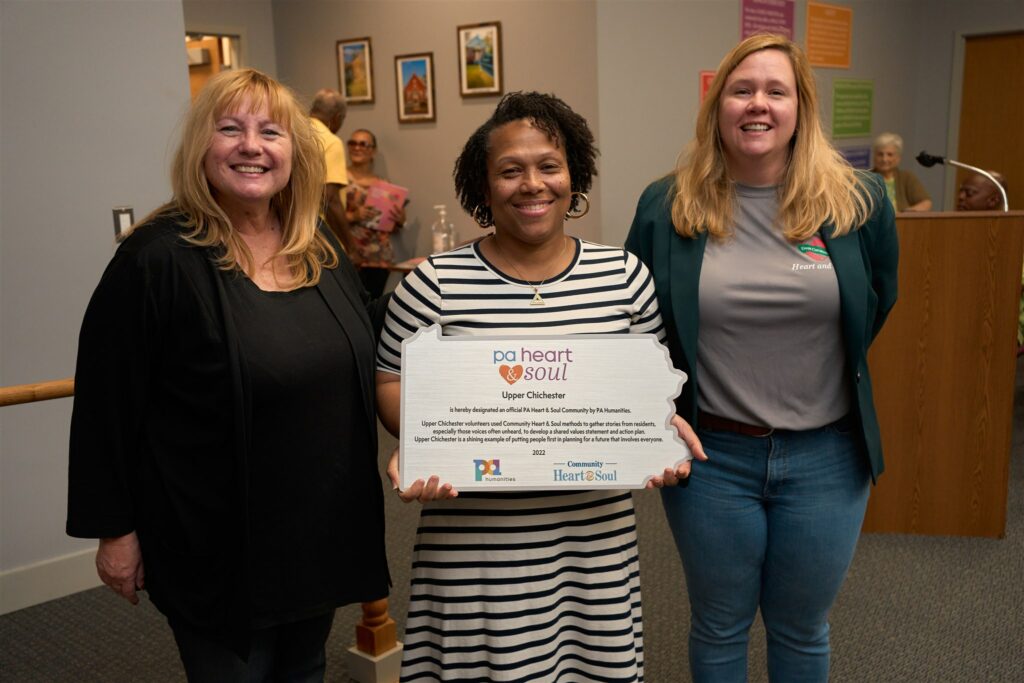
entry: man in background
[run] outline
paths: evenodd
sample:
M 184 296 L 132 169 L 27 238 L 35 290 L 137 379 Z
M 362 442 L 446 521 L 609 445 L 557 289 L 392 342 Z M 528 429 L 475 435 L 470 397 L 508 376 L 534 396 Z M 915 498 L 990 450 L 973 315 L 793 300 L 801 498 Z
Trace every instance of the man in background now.
M 962 211 L 1003 210 L 1003 205 L 1002 195 L 992 180 L 975 172 L 960 185 L 956 210 Z M 1018 356 L 1024 355 L 1024 273 L 1022 273 L 1022 294 L 1019 302 L 1017 339 L 1018 345 Z M 998 172 L 991 170 L 987 171 L 995 178 L 1005 191 L 1007 190 L 1005 178 Z
M 324 193 L 324 212 L 327 222 L 346 250 L 350 252 L 350 236 L 342 198 L 343 187 L 348 184 L 347 164 L 344 152 L 344 146 L 336 134 L 345 119 L 347 106 L 343 97 L 338 91 L 326 88 L 318 91 L 314 97 L 310 112 L 313 127 L 319 138 L 324 149 L 326 165 L 326 173 Z
M 983 175 L 975 173 L 968 177 L 961 185 L 958 192 L 957 211 L 1002 210 L 1003 205 L 1002 195 L 996 185 L 988 178 Z M 988 171 L 1002 186 L 1006 191 L 1006 182 L 1002 175 L 995 171 Z

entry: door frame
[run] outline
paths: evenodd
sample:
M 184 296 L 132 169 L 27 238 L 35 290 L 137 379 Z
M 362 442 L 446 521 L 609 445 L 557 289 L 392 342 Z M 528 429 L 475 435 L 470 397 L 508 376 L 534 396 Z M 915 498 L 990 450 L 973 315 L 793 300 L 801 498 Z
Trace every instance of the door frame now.
M 238 58 L 239 63 L 232 66 L 233 69 L 249 67 L 251 63 L 249 52 L 249 41 L 246 28 L 239 26 L 229 26 L 213 24 L 203 22 L 197 23 L 186 22 L 185 29 L 185 34 L 204 34 L 209 35 L 237 37 L 239 41 Z M 276 74 L 272 72 L 271 77 L 276 78 Z
M 966 42 L 968 38 L 986 37 L 1013 34 L 1024 31 L 1024 25 L 1016 28 L 985 31 L 974 31 L 968 32 L 958 31 L 954 33 L 953 60 L 952 66 L 946 150 L 946 157 L 956 155 L 959 148 L 959 136 Z M 957 168 L 944 163 L 944 203 L 943 210 L 955 210 L 957 195 Z

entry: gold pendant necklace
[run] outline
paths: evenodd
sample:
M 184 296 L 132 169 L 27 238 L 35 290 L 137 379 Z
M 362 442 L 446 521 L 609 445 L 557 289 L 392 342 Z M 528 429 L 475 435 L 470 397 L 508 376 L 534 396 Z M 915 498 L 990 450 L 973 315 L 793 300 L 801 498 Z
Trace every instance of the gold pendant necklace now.
M 504 253 L 501 248 L 495 235 L 492 235 L 493 243 L 497 252 L 502 258 L 529 287 L 533 289 L 534 295 L 530 302 L 530 306 L 543 306 L 547 304 L 541 295 L 540 288 L 551 278 L 547 278 L 537 283 L 531 282 L 524 277 L 518 268 Z M 563 245 L 562 249 L 559 253 L 558 260 L 563 256 L 566 248 L 567 238 L 563 234 Z

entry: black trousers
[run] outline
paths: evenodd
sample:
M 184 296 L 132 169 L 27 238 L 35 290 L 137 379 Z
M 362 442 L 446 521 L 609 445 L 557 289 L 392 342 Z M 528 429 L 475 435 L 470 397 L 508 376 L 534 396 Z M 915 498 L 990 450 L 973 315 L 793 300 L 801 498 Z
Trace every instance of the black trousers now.
M 174 622 L 170 622 L 189 683 L 322 683 L 326 667 L 325 644 L 330 632 L 334 614 L 333 610 L 327 614 L 304 620 L 252 631 L 248 661 L 244 660 L 233 650 L 208 633 Z

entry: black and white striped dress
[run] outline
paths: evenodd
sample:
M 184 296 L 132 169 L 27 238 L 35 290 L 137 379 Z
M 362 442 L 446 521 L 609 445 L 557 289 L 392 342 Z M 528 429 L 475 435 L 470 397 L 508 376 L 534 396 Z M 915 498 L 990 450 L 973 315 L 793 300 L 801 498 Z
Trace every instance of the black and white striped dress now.
M 643 645 L 638 551 L 633 504 L 629 491 L 600 490 L 571 492 L 461 493 L 459 498 L 423 505 L 414 553 L 401 681 L 587 681 L 643 681 Z M 485 260 L 476 243 L 429 259 L 403 280 L 393 295 L 378 351 L 378 370 L 399 372 L 401 341 L 422 327 L 440 323 L 444 335 L 651 333 L 664 336 L 651 276 L 635 255 L 576 239 L 575 255 L 569 267 L 541 287 L 545 306 L 530 306 L 534 291 L 524 281 L 507 276 Z

